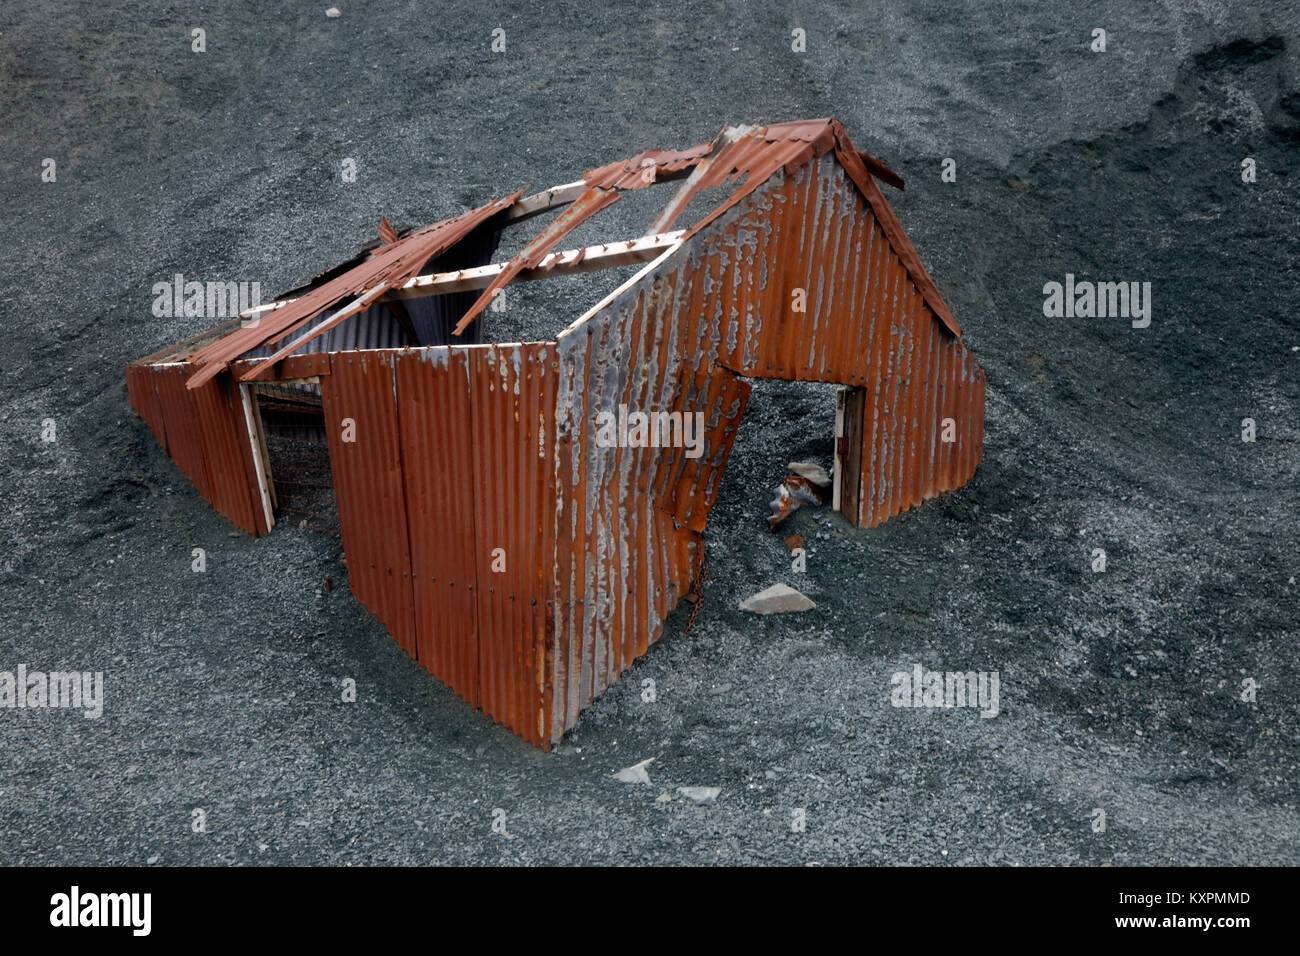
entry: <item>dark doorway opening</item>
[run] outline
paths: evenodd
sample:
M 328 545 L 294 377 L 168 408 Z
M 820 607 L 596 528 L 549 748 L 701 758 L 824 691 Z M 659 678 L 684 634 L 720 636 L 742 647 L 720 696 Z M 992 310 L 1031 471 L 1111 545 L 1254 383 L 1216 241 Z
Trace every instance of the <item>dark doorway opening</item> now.
M 277 522 L 284 521 L 313 530 L 338 535 L 339 529 L 323 410 L 319 385 L 313 382 L 278 382 L 270 384 L 258 383 L 252 389 L 269 478 L 268 488 Z

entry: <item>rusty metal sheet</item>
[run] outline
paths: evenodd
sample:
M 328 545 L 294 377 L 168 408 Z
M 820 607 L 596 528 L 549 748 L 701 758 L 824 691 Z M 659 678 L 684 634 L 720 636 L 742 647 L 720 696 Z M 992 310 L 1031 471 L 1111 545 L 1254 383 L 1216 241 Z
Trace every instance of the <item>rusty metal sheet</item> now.
M 585 172 L 583 178 L 589 186 L 605 189 L 638 189 L 652 184 L 663 174 L 673 174 L 690 167 L 714 149 L 717 139 L 682 150 L 648 149 L 627 160 L 612 163 Z M 646 169 L 653 169 L 653 174 L 646 175 Z
M 411 349 L 395 355 L 395 379 L 414 591 L 415 628 L 420 662 L 464 699 L 532 743 L 549 747 L 547 656 L 551 623 L 555 536 L 554 445 L 555 346 L 548 344 Z
M 402 471 L 407 509 L 418 659 L 425 668 L 475 708 L 479 705 L 478 644 L 476 536 L 472 500 L 478 493 L 474 478 L 473 438 L 475 433 L 470 406 L 468 358 L 464 349 L 433 348 L 403 351 L 395 356 L 396 388 L 400 426 Z
M 153 368 L 147 365 L 135 364 L 127 367 L 126 372 L 128 395 L 131 406 L 146 423 L 160 446 L 166 451 L 167 445 L 162 413 L 157 393 Z
M 557 373 L 556 346 L 544 344 L 480 346 L 468 349 L 470 398 L 474 467 L 476 547 L 473 552 L 478 568 L 478 613 L 480 705 L 485 713 L 534 744 L 549 746 L 549 716 L 544 705 L 549 623 L 553 612 L 550 580 L 554 565 L 555 486 L 554 481 L 554 401 Z
M 270 530 L 262 508 L 243 408 L 232 391 L 228 376 L 192 392 L 183 386 L 192 368 L 183 364 L 168 363 L 157 365 L 132 365 L 126 371 L 132 406 L 148 424 L 164 451 L 171 457 L 206 502 L 239 529 L 256 536 Z
M 564 730 L 575 722 L 582 704 L 581 677 L 587 577 L 585 549 L 578 547 L 577 542 L 589 537 L 585 453 L 593 439 L 581 396 L 587 391 L 586 350 L 566 349 L 560 345 L 555 427 L 557 451 L 556 461 L 557 517 L 556 523 L 555 618 L 551 656 L 552 706 L 552 741 L 557 743 Z
M 836 145 L 836 154 L 846 173 L 858 187 L 916 285 L 930 307 L 955 336 L 962 335 L 959 326 L 928 273 L 894 213 L 870 174 L 860 154 L 853 145 L 842 125 L 837 121 L 833 121 Z
M 512 205 L 522 195 L 522 190 L 455 217 L 429 225 L 377 250 L 373 257 L 305 294 L 294 302 L 261 317 L 260 321 L 239 329 L 198 351 L 191 360 L 200 366 L 189 387 L 198 387 L 215 375 L 231 361 L 253 348 L 282 341 L 315 317 L 357 293 L 382 286 L 397 287 L 414 276 L 432 259 L 440 255 L 490 217 Z M 259 373 L 255 370 L 245 373 L 244 381 Z M 322 332 L 326 330 L 327 323 L 316 326 Z
M 267 531 L 259 491 L 255 505 L 251 492 L 258 489 L 256 475 L 253 469 L 250 440 L 242 406 L 237 399 L 237 386 L 232 386 L 228 374 L 191 392 L 196 425 L 200 433 L 209 480 L 210 504 L 238 528 L 256 536 Z
M 282 365 L 282 377 L 287 379 L 316 377 L 330 374 L 331 362 L 329 355 L 320 353 L 295 355 L 285 359 Z
M 714 292 L 692 307 L 693 313 L 715 318 L 721 326 L 705 338 L 723 346 L 719 362 L 748 375 L 869 384 L 866 432 L 870 442 L 861 459 L 872 469 L 863 504 L 869 503 L 869 527 L 943 490 L 950 490 L 968 479 L 978 458 L 970 459 L 937 484 L 934 433 L 943 417 L 928 400 L 952 361 L 964 369 L 978 367 L 932 310 L 913 273 L 834 156 L 827 155 L 790 175 L 775 175 L 735 217 L 724 217 L 703 242 L 688 247 Z M 983 395 L 972 377 L 958 407 L 947 411 L 970 431 L 961 434 L 958 445 L 967 448 L 982 430 L 982 421 L 969 407 Z M 807 311 L 795 314 L 789 307 L 796 289 L 803 289 Z
M 679 525 L 700 533 L 704 531 L 707 516 L 715 503 L 723 471 L 747 404 L 751 388 L 746 382 L 723 368 L 709 380 L 708 388 L 696 403 L 695 408 L 703 413 L 706 428 L 703 451 L 699 458 L 687 458 L 675 449 L 683 464 L 671 493 L 670 510 Z
M 568 452 L 557 459 L 560 511 L 557 562 L 560 606 L 556 614 L 554 739 L 660 635 L 663 619 L 684 593 L 698 567 L 700 535 L 743 411 L 750 386 L 728 372 L 707 376 L 708 366 L 682 358 L 689 353 L 670 347 L 664 338 L 685 325 L 668 320 L 660 309 L 673 298 L 673 283 L 666 279 L 648 291 L 642 290 L 626 310 L 604 312 L 593 319 L 592 334 L 567 334 L 560 339 L 561 390 L 557 403 L 562 447 Z M 620 406 L 656 414 L 700 414 L 704 428 L 698 457 L 688 457 L 683 447 L 599 446 L 591 432 L 601 412 L 616 414 Z M 664 374 L 664 356 L 675 374 Z
M 394 354 L 388 351 L 334 353 L 329 376 L 321 378 L 321 393 L 338 516 L 351 589 L 361 603 L 381 620 L 403 649 L 414 658 L 418 657 L 404 487 L 393 370 Z
M 203 442 L 192 393 L 185 387 L 191 369 L 186 365 L 169 364 L 153 367 L 154 378 L 166 436 L 166 447 L 169 455 L 194 486 L 205 501 L 212 503 L 211 484 L 203 448 Z
M 133 368 L 186 362 L 186 357 L 206 344 L 217 339 L 239 327 L 241 321 L 236 318 L 219 325 L 199 332 L 148 355 L 138 358 L 132 364 Z

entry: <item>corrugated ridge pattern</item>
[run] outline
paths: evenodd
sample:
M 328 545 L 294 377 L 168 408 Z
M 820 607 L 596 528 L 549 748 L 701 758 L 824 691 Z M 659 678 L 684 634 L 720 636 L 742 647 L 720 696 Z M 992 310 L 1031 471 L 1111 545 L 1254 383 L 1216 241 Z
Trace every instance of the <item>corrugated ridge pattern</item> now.
M 166 445 L 170 457 L 190 480 L 203 499 L 208 502 L 212 501 L 208 468 L 204 455 L 202 435 L 196 418 L 193 396 L 185 387 L 189 369 L 182 365 L 153 366 L 157 394 L 167 440 Z
M 968 479 L 980 457 L 983 375 L 958 339 L 939 322 L 869 205 L 832 153 L 791 172 L 778 172 L 742 202 L 710 222 L 657 271 L 559 339 L 557 557 L 552 741 L 659 635 L 665 618 L 698 571 L 700 537 L 749 389 L 733 375 L 832 382 L 865 389 L 851 405 L 862 418 L 845 430 L 860 438 L 856 523 L 870 526 Z M 707 421 L 705 455 L 691 460 L 680 449 L 598 448 L 593 433 L 600 412 L 617 413 L 620 403 L 633 410 L 703 412 Z M 937 441 L 942 417 L 956 418 L 959 440 L 951 446 Z M 791 308 L 800 289 L 806 310 Z
M 166 452 L 168 447 L 162 413 L 156 388 L 154 372 L 150 366 L 131 365 L 126 367 L 126 378 L 130 405 L 146 423 L 160 446 Z
M 583 331 L 560 338 L 560 389 L 557 414 L 562 454 L 557 457 L 558 535 L 555 585 L 558 591 L 551 740 L 556 741 L 586 707 L 659 638 L 664 621 L 698 572 L 704 519 L 716 496 L 722 471 L 748 397 L 749 385 L 712 362 L 709 349 L 682 349 L 692 295 L 680 267 L 637 291 L 627 305 L 592 323 L 590 337 Z M 684 447 L 599 447 L 592 430 L 601 411 L 617 416 L 621 404 L 640 411 L 703 415 L 699 457 L 689 457 Z
M 554 552 L 554 413 L 557 348 L 551 344 L 417 348 L 387 353 L 346 352 L 332 357 L 331 374 L 322 382 L 341 527 L 353 591 L 414 658 L 468 702 L 534 744 L 549 747 L 547 656 L 551 623 Z M 356 421 L 356 443 L 340 442 L 342 418 Z
M 403 351 L 396 357 L 396 382 L 414 593 L 415 626 L 419 661 L 426 669 L 475 708 L 479 705 L 479 635 L 477 605 L 478 569 L 474 510 L 469 501 L 480 492 L 474 481 L 473 429 L 469 387 L 469 357 L 466 349 L 437 348 Z
M 557 349 L 553 344 L 481 346 L 468 348 L 474 458 L 474 506 L 477 543 L 480 706 L 486 714 L 536 745 L 549 745 L 549 723 L 543 703 L 547 683 L 546 666 L 554 559 L 554 407 Z
M 941 492 L 959 487 L 972 476 L 982 454 L 983 374 L 970 354 L 939 320 L 870 208 L 832 153 L 790 174 L 779 174 L 752 194 L 751 201 L 715 221 L 684 252 L 705 293 L 692 303 L 687 315 L 700 317 L 703 328 L 691 323 L 681 347 L 695 340 L 716 351 L 716 362 L 743 375 L 832 382 L 866 387 L 861 459 L 867 479 L 854 520 L 868 528 Z M 955 419 L 956 442 L 940 442 L 942 419 Z M 796 290 L 801 290 L 806 312 L 792 310 Z
M 191 392 L 196 419 L 201 436 L 210 485 L 210 504 L 238 528 L 252 535 L 264 534 L 267 530 L 259 492 L 255 510 L 251 491 L 257 488 L 256 476 L 252 469 L 251 448 L 242 406 L 234 397 L 235 392 L 229 376 L 222 376 Z
M 392 352 L 341 352 L 331 356 L 331 375 L 321 377 L 321 392 L 341 536 L 347 558 L 349 583 L 358 600 L 384 623 L 397 642 L 411 657 L 417 658 L 411 566 Z M 344 441 L 344 420 L 354 423 L 353 441 Z
M 191 391 L 184 386 L 194 369 L 187 364 L 128 365 L 127 382 L 131 405 L 149 426 L 159 444 L 191 482 L 202 498 L 236 527 L 253 535 L 265 534 L 269 530 L 261 504 L 244 411 L 227 376 Z

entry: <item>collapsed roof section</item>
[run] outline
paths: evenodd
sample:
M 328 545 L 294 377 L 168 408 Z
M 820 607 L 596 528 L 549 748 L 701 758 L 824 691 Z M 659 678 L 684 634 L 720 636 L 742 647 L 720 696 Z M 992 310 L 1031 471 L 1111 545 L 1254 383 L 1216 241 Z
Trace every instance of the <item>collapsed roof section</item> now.
M 984 376 L 877 184 L 903 182 L 878 161 L 856 149 L 837 120 L 816 120 L 761 127 L 729 127 L 710 142 L 681 151 L 647 151 L 531 197 L 516 193 L 402 237 L 384 222 L 379 244 L 290 297 L 128 367 L 130 401 L 204 498 L 241 528 L 260 535 L 276 523 L 278 478 L 288 466 L 267 452 L 277 421 L 314 419 L 328 461 L 351 589 L 407 652 L 463 698 L 533 743 L 548 748 L 662 632 L 664 619 L 699 579 L 705 525 L 755 377 L 838 383 L 833 506 L 856 526 L 869 527 L 969 480 L 982 456 Z M 481 313 L 509 283 L 631 263 L 642 268 L 550 342 L 481 344 Z M 643 237 L 557 252 L 565 237 L 627 193 L 671 180 L 681 181 Z M 490 263 L 501 229 L 552 209 L 556 218 L 507 262 Z M 602 440 L 602 419 L 629 409 L 675 441 Z M 692 223 L 693 211 L 719 187 L 731 192 Z M 294 391 L 272 414 L 266 383 Z M 681 441 L 687 420 L 700 422 L 696 446 Z M 472 488 L 464 507 L 445 504 Z
M 456 322 L 452 342 L 426 341 L 437 336 L 412 333 L 408 344 L 473 344 L 461 336 L 501 290 L 522 273 L 547 268 L 582 266 L 587 249 L 543 260 L 573 229 L 618 199 L 620 193 L 683 177 L 687 178 L 648 231 L 650 237 L 667 235 L 694 198 L 708 188 L 735 186 L 729 198 L 683 234 L 687 237 L 705 227 L 781 169 L 791 171 L 833 149 L 843 168 L 857 184 L 929 305 L 956 336 L 961 332 L 872 177 L 902 189 L 904 180 L 874 157 L 856 149 L 838 120 L 826 119 L 751 127 L 727 127 L 713 140 L 685 150 L 647 150 L 627 160 L 588 170 L 582 180 L 522 199 L 521 191 L 399 237 L 385 219 L 380 230 L 382 244 L 341 271 L 336 269 L 302 295 L 256 311 L 252 321 L 202 346 L 187 358 L 197 368 L 186 387 L 198 390 L 240 357 L 262 359 L 237 375 L 240 382 L 274 379 L 277 364 L 291 355 L 314 351 L 309 344 L 346 320 L 380 304 L 388 307 L 400 326 L 411 300 L 453 291 L 447 272 L 428 276 L 424 270 L 472 235 L 499 230 L 508 224 L 560 206 L 568 207 L 519 254 L 487 275 L 488 284 Z M 591 263 L 592 268 L 626 264 L 636 258 L 628 255 Z M 642 251 L 655 251 L 654 243 L 641 243 Z

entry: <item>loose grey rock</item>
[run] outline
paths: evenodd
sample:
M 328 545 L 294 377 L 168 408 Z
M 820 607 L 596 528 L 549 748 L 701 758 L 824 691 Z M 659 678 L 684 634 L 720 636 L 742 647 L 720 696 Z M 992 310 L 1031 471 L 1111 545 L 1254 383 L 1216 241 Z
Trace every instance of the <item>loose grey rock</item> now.
M 798 591 L 784 584 L 778 583 L 748 598 L 740 604 L 740 609 L 760 614 L 774 614 L 806 611 L 816 607 L 815 603 Z
M 824 467 L 816 462 L 789 462 L 787 467 L 790 472 L 801 476 L 819 485 L 828 486 L 832 483 L 831 477 Z
M 656 758 L 651 757 L 638 763 L 620 770 L 613 775 L 614 779 L 622 783 L 650 785 L 651 781 L 645 767 Z
M 713 804 L 722 791 L 720 787 L 686 786 L 678 788 L 677 792 L 687 799 L 699 805 Z

